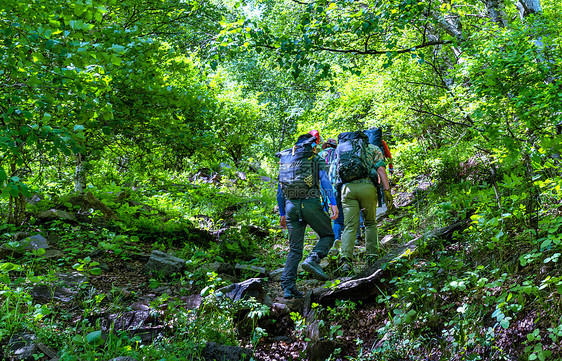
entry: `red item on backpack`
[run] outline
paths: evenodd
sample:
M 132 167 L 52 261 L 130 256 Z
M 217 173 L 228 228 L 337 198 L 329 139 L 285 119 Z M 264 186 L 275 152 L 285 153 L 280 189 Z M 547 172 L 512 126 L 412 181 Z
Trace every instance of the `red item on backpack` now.
M 309 134 L 313 135 L 316 139 L 316 144 L 320 144 L 320 135 L 318 130 L 312 130 L 308 132 Z

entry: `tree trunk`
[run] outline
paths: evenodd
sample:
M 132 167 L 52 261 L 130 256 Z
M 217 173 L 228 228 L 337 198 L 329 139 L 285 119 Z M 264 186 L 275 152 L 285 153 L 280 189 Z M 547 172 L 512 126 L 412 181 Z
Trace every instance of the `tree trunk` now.
M 75 188 L 75 193 L 82 194 L 86 188 L 86 184 L 87 168 L 88 164 L 86 160 L 86 156 L 79 152 L 76 156 L 75 176 L 74 180 Z
M 6 223 L 16 225 L 21 225 L 25 217 L 26 204 L 26 200 L 24 194 L 20 194 L 14 197 L 15 196 L 10 195 L 9 199 L 8 208 L 8 213 Z M 12 176 L 16 175 L 17 165 L 14 160 L 10 166 L 11 174 Z
M 506 22 L 506 15 L 504 11 L 504 5 L 503 1 L 497 0 L 485 0 L 484 3 L 486 5 L 488 17 L 495 23 L 499 24 L 503 27 L 506 27 L 507 23 Z
M 522 21 L 525 17 L 526 17 L 532 14 L 542 12 L 542 9 L 540 4 L 540 0 L 519 0 L 516 5 L 519 10 L 519 14 Z

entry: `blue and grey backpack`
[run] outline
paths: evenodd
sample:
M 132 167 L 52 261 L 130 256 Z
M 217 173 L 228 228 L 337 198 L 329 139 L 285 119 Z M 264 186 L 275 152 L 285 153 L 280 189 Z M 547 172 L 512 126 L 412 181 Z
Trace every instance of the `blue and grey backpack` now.
M 318 160 L 313 150 L 316 140 L 315 138 L 310 138 L 301 143 L 296 144 L 293 148 L 287 149 L 276 154 L 280 160 L 279 173 L 279 182 L 284 195 L 288 199 L 317 197 L 319 195 L 318 180 Z

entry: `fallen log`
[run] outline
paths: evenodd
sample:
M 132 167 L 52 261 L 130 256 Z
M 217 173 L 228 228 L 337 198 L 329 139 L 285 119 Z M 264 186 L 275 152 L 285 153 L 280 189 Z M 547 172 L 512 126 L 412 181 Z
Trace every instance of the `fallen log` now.
M 409 242 L 394 249 L 381 259 L 374 265 L 360 273 L 351 279 L 343 282 L 332 288 L 328 288 L 320 287 L 313 290 L 310 298 L 311 302 L 316 302 L 322 304 L 332 304 L 338 299 L 363 300 L 379 294 L 388 285 L 381 280 L 389 277 L 390 272 L 386 265 L 397 261 L 404 258 L 410 258 L 418 252 L 418 244 L 424 243 L 428 243 L 427 248 L 430 249 L 437 239 L 442 239 L 451 240 L 455 231 L 461 231 L 467 228 L 470 223 L 470 216 L 465 219 L 457 222 L 449 226 L 428 232 L 421 236 L 414 239 Z

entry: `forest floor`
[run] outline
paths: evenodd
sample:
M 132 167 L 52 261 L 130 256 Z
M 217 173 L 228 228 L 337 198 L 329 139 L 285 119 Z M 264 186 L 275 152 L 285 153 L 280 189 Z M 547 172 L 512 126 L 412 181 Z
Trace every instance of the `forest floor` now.
M 45 327 L 36 331 L 52 354 L 60 354 L 70 340 L 76 342 L 76 336 L 92 330 L 100 330 L 104 333 L 120 330 L 145 345 L 188 336 L 188 331 L 177 329 L 180 314 L 201 315 L 206 311 L 199 308 L 205 298 L 202 290 L 207 267 L 216 262 L 216 256 L 198 261 L 187 277 L 165 279 L 146 271 L 147 260 L 155 249 L 178 255 L 185 246 L 184 241 L 166 245 L 153 239 L 133 241 L 128 235 L 117 249 L 108 243 L 100 242 L 101 227 L 90 224 L 62 221 L 35 225 L 28 230 L 29 235 L 40 233 L 48 238 L 50 248 L 62 251 L 56 259 L 41 259 L 30 253 L 19 259 L 7 259 L 15 264 L 27 264 L 28 274 L 34 275 L 72 272 L 75 268 L 89 275 L 86 283 L 78 286 L 77 296 L 69 300 L 53 300 L 48 303 L 50 310 L 39 323 Z M 278 280 L 264 277 L 271 312 L 265 319 L 270 321 L 258 334 L 255 327 L 250 333 L 242 331 L 242 324 L 234 318 L 233 324 L 208 322 L 209 331 L 218 334 L 231 332 L 231 337 L 223 338 L 226 343 L 237 344 L 253 351 L 255 360 L 335 360 L 371 360 L 402 359 L 421 360 L 466 359 L 464 352 L 457 352 L 452 359 L 448 347 L 459 342 L 451 332 L 451 325 L 458 320 L 460 310 L 481 301 L 479 293 L 471 293 L 466 297 L 457 292 L 445 291 L 435 295 L 434 300 L 420 300 L 422 309 L 428 309 L 430 317 L 403 328 L 398 325 L 400 301 L 392 299 L 396 284 L 402 275 L 406 277 L 424 275 L 427 265 L 452 260 L 462 254 L 466 263 L 485 264 L 487 256 L 464 247 L 463 242 L 442 243 L 438 250 L 425 250 L 419 259 L 381 281 L 380 295 L 385 296 L 343 300 L 339 303 L 313 304 L 313 318 L 298 312 L 274 313 L 273 309 L 290 303 L 283 299 Z M 488 341 L 465 346 L 480 360 L 514 360 L 524 352 L 527 336 L 538 325 L 544 328 L 549 327 L 544 309 L 532 307 L 528 312 L 512 319 L 510 329 L 502 330 L 495 318 L 485 315 L 479 318 L 483 324 L 474 325 L 461 320 L 460 324 L 473 332 L 465 338 L 484 337 L 494 329 L 493 348 Z M 327 283 L 311 279 L 305 272 L 299 272 L 297 287 L 307 294 L 323 288 L 337 287 L 336 282 L 344 282 L 350 278 L 338 274 L 338 257 L 333 255 L 323 260 L 323 268 L 335 278 Z M 393 241 L 382 246 L 387 254 L 403 244 L 399 234 L 392 234 L 403 213 L 400 209 L 392 218 L 379 217 L 379 239 L 391 234 Z M 529 271 L 516 268 L 513 273 L 489 289 L 486 297 L 496 299 L 524 280 Z M 274 246 L 267 242 L 258 243 L 258 252 L 283 258 L 288 252 L 286 235 L 278 234 Z M 216 274 L 212 277 L 217 287 L 246 280 L 247 274 Z M 319 340 L 329 341 L 330 356 L 315 351 L 311 340 L 321 327 L 325 333 Z M 22 280 L 21 273 L 10 273 L 10 280 L 15 286 L 19 282 L 32 291 L 33 282 L 45 282 L 46 279 L 30 278 Z M 279 270 L 281 259 L 259 263 L 252 257 L 251 266 L 264 267 L 268 274 Z M 20 360 L 11 356 L 11 339 L 3 338 L 0 344 L 0 358 Z M 364 244 L 356 247 L 356 272 L 364 269 Z M 15 326 L 10 317 L 25 325 L 17 315 L 2 316 L 13 326 L 12 335 L 20 335 L 27 326 Z M 309 252 L 317 241 L 317 235 L 310 230 L 305 237 L 305 255 Z M 452 270 L 433 265 L 435 272 L 427 277 L 441 277 Z M 34 358 L 39 361 L 56 360 L 47 353 L 36 352 Z M 411 195 L 396 194 L 400 206 L 412 200 Z M 37 304 L 24 315 L 30 323 L 39 308 Z M 551 263 L 536 270 L 536 275 L 547 276 Z M 558 303 L 555 291 L 545 301 Z M 126 351 L 108 349 L 109 353 L 118 356 Z M 554 352 L 562 353 L 560 346 L 548 345 Z M 100 272 L 91 272 L 94 262 L 99 264 Z M 46 333 L 49 327 L 57 336 Z M 226 312 L 216 307 L 215 312 Z M 253 326 L 262 327 L 260 321 Z M 428 284 L 437 280 L 427 279 Z M 80 262 L 84 268 L 76 267 Z M 386 268 L 390 262 L 381 265 Z

